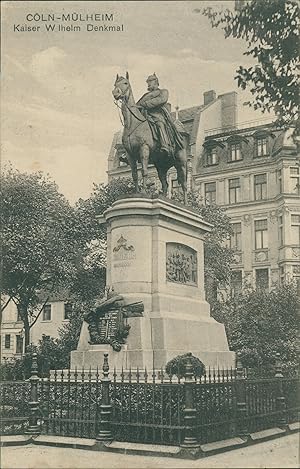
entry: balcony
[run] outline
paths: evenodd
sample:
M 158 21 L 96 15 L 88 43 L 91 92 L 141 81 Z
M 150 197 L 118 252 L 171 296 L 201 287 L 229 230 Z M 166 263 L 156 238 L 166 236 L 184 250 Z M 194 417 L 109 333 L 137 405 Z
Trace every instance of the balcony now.
M 295 245 L 293 246 L 281 246 L 279 249 L 279 260 L 282 261 L 299 261 L 300 259 L 300 247 Z

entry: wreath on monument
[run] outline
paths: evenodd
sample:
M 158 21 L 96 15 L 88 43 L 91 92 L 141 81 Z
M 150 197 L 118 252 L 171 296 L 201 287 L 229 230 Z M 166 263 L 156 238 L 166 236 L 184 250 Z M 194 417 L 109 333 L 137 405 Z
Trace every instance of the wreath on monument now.
M 89 312 L 84 315 L 84 319 L 88 324 L 90 339 L 89 343 L 93 345 L 98 344 L 109 344 L 115 351 L 120 352 L 123 343 L 125 343 L 130 331 L 130 325 L 127 324 L 127 318 L 132 317 L 139 317 L 143 315 L 144 307 L 142 302 L 138 302 L 126 305 L 123 296 L 117 294 L 114 290 L 106 289 L 106 296 L 97 301 L 92 311 Z

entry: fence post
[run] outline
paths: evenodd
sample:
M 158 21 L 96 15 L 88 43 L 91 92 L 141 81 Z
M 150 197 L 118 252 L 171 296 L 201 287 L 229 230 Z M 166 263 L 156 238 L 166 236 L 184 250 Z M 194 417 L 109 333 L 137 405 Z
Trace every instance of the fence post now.
M 37 353 L 32 353 L 32 360 L 30 382 L 30 401 L 28 402 L 29 406 L 29 427 L 24 433 L 32 435 L 40 435 L 40 430 L 39 426 L 37 423 L 39 413 L 38 390 L 38 384 L 39 380 L 38 373 L 37 357 Z
M 283 427 L 287 426 L 286 411 L 286 406 L 285 397 L 283 391 L 283 383 L 282 364 L 281 360 L 280 355 L 279 353 L 276 353 L 275 370 L 275 378 L 277 379 L 277 383 L 276 390 L 277 388 L 276 399 L 276 410 L 278 413 L 277 422 L 276 422 L 278 426 Z
M 101 379 L 102 389 L 102 398 L 100 408 L 100 429 L 96 440 L 103 442 L 109 442 L 113 440 L 111 429 L 111 420 L 112 408 L 110 398 L 110 385 L 111 381 L 109 375 L 108 353 L 104 353 L 103 372 L 103 378 Z
M 237 432 L 240 437 L 244 438 L 248 438 L 248 432 L 246 422 L 247 411 L 246 402 L 246 385 L 244 373 L 241 360 L 241 355 L 238 351 L 236 354 L 236 389 L 237 411 Z
M 194 401 L 194 396 L 195 380 L 193 371 L 192 360 L 191 362 L 192 353 L 190 352 L 187 357 L 185 362 L 184 385 L 184 412 L 183 410 L 184 418 L 184 440 L 181 446 L 185 448 L 192 448 L 199 447 L 199 443 L 197 438 L 197 434 L 195 429 L 196 419 L 196 411 Z

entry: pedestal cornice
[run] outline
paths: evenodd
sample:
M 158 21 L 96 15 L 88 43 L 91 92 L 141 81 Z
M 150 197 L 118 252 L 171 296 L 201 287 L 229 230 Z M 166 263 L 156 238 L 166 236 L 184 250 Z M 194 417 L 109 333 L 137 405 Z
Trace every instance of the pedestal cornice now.
M 188 208 L 181 204 L 175 202 L 163 197 L 150 198 L 149 196 L 144 196 L 141 194 L 134 194 L 129 197 L 122 198 L 113 203 L 112 207 L 106 210 L 104 214 L 106 221 L 111 221 L 116 218 L 132 216 L 137 217 L 157 217 L 165 220 L 171 218 L 173 223 L 189 226 L 194 231 L 200 231 L 203 236 L 203 234 L 211 231 L 213 225 L 205 221 L 198 212 L 191 207 Z

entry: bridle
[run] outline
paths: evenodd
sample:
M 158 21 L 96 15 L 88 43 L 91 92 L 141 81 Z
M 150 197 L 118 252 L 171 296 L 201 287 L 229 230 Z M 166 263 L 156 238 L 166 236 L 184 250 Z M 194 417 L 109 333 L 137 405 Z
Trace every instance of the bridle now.
M 138 125 L 128 134 L 128 138 L 141 124 L 142 123 L 147 121 L 147 118 L 141 119 L 132 111 L 131 107 L 129 107 L 127 103 L 126 97 L 125 95 L 121 95 L 118 99 L 120 99 L 130 113 L 135 119 L 139 121 Z M 119 105 L 117 100 L 115 98 L 114 100 L 114 104 L 117 106 L 119 114 L 120 121 L 123 127 L 124 127 L 125 124 L 123 119 L 122 121 L 121 115 L 122 107 L 120 106 Z M 136 106 L 131 106 L 137 108 L 138 108 L 138 106 L 134 105 Z

